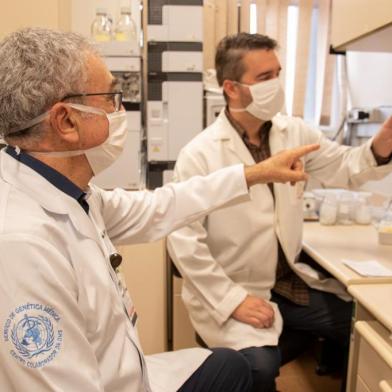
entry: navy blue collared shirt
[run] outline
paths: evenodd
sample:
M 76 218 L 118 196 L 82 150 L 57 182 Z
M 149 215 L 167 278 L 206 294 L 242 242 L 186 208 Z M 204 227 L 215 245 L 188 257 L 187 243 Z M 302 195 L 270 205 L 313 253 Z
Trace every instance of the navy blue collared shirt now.
M 20 162 L 24 164 L 42 176 L 53 185 L 60 190 L 76 200 L 87 214 L 89 213 L 89 205 L 85 199 L 86 193 L 66 177 L 54 169 L 37 159 L 28 154 L 21 151 L 18 154 L 14 147 L 7 146 L 6 151 L 8 154 Z

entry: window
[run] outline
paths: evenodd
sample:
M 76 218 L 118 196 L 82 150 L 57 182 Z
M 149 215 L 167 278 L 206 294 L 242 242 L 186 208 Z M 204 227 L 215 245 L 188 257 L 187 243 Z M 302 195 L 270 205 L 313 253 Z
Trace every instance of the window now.
M 298 26 L 299 10 L 298 5 L 293 4 L 288 6 L 287 13 L 286 57 L 285 74 L 286 111 L 288 115 L 293 115 L 293 101 L 295 84 L 296 66 L 296 54 L 297 46 Z M 315 91 L 316 87 L 317 67 L 317 36 L 318 14 L 318 8 L 314 7 L 312 12 L 310 41 L 307 79 L 304 110 L 304 120 L 310 123 L 315 123 L 316 96 Z M 257 33 L 257 9 L 256 4 L 251 4 L 250 9 L 250 33 Z

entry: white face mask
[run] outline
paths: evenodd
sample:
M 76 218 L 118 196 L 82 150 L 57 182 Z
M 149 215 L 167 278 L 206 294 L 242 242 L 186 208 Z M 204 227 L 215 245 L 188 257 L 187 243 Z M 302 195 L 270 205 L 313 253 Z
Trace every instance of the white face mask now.
M 242 112 L 247 111 L 255 117 L 261 120 L 266 121 L 271 120 L 282 108 L 284 104 L 285 96 L 278 77 L 270 80 L 257 83 L 252 85 L 248 85 L 237 82 L 236 83 L 249 88 L 250 93 L 253 101 L 245 108 L 230 108 L 230 111 L 235 112 Z
M 127 116 L 125 111 L 121 111 L 110 113 L 109 114 L 100 109 L 98 113 L 96 108 L 95 108 L 77 104 L 70 104 L 71 107 L 86 112 L 101 114 L 106 115 L 109 123 L 109 133 L 108 138 L 100 145 L 80 152 L 85 154 L 88 161 L 95 176 L 96 175 L 103 171 L 114 163 L 123 152 L 128 133 L 127 130 Z
M 87 159 L 95 176 L 113 164 L 121 154 L 123 151 L 126 140 L 128 134 L 127 129 L 127 117 L 125 111 L 120 111 L 107 114 L 104 110 L 84 105 L 70 103 L 68 105 L 82 112 L 97 114 L 106 116 L 109 124 L 109 134 L 106 140 L 101 145 L 85 150 L 51 152 L 27 151 L 33 154 L 50 156 L 59 158 L 77 156 L 85 154 Z M 26 128 L 39 123 L 45 119 L 50 113 L 46 112 L 23 126 Z

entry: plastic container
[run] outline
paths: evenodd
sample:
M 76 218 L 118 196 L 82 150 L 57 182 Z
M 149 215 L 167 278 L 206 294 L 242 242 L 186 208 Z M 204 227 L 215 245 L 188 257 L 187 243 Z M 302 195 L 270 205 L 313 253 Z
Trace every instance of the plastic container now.
M 354 201 L 351 193 L 347 192 L 348 193 L 343 193 L 340 195 L 338 213 L 338 223 L 344 225 L 349 225 L 353 224 L 352 214 L 353 210 L 353 205 Z
M 387 211 L 380 222 L 379 221 L 378 228 L 378 239 L 380 244 L 387 245 L 392 245 L 392 212 L 388 211 L 388 213 Z
M 121 7 L 121 13 L 119 18 L 116 24 L 115 31 L 115 40 L 117 41 L 124 42 L 128 41 L 134 43 L 137 39 L 136 28 L 136 24 L 132 18 L 131 11 L 130 7 Z
M 303 216 L 305 221 L 311 221 L 318 220 L 319 218 L 317 211 L 317 204 L 315 196 L 310 192 L 304 192 L 303 201 Z
M 97 8 L 95 17 L 92 23 L 91 28 L 91 36 L 95 42 L 108 42 L 112 40 L 113 34 L 113 29 L 112 22 L 110 18 L 107 13 L 106 9 L 102 8 Z
M 367 225 L 371 223 L 372 217 L 371 211 L 367 198 L 362 196 L 359 196 L 356 203 L 354 212 L 355 222 L 358 224 Z
M 327 194 L 324 199 L 320 207 L 319 216 L 319 218 L 320 224 L 325 225 L 332 225 L 336 223 L 338 211 L 338 204 L 336 196 L 332 194 Z

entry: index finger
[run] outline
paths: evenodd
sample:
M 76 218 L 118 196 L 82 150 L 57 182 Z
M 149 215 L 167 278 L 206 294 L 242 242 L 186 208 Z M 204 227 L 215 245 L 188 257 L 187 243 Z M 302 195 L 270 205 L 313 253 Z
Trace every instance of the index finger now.
M 298 159 L 305 155 L 317 150 L 321 147 L 320 146 L 319 144 L 308 144 L 310 145 L 306 145 L 294 148 L 291 151 L 295 159 Z
M 382 125 L 381 129 L 382 127 L 382 129 L 387 128 L 387 129 L 392 128 L 392 116 L 388 116 L 390 117 L 386 119 Z

